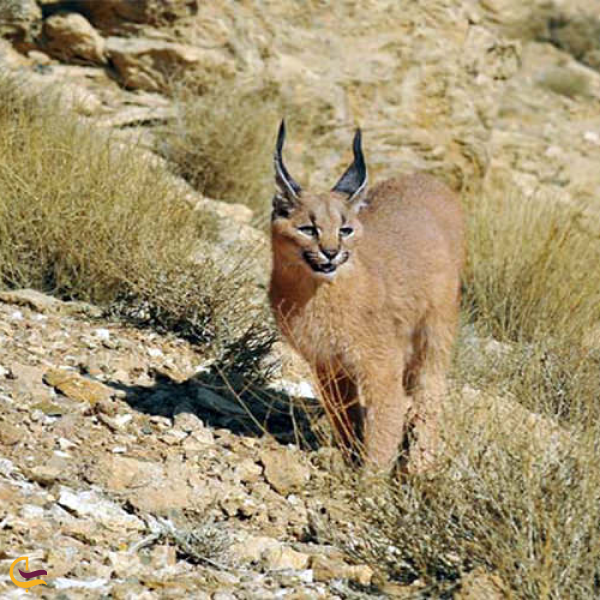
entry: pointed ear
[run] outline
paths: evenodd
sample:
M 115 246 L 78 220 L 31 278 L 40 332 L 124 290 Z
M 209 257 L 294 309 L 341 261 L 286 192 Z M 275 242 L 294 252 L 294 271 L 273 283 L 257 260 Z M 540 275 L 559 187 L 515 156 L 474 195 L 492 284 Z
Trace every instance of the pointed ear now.
M 301 191 L 300 186 L 296 183 L 287 170 L 283 162 L 282 153 L 286 132 L 284 119 L 282 120 L 279 129 L 274 157 L 275 177 L 275 181 L 280 193 L 275 196 L 284 198 L 293 204 L 299 198 Z
M 353 203 L 361 201 L 366 190 L 368 178 L 366 167 L 361 144 L 361 130 L 357 129 L 354 137 L 353 146 L 354 160 L 333 188 L 332 191 L 348 195 L 348 201 Z

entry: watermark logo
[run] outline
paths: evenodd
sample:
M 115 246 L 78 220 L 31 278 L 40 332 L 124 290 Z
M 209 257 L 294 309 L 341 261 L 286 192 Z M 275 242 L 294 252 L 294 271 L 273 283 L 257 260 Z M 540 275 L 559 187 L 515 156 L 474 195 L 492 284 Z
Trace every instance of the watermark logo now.
M 43 575 L 47 575 L 47 571 L 42 569 L 36 570 L 28 573 L 29 566 L 28 563 L 28 557 L 24 556 L 16 559 L 11 565 L 9 574 L 12 581 L 15 585 L 21 588 L 25 588 L 28 593 L 30 588 L 42 584 L 47 585 L 45 581 L 41 579 L 33 579 L 36 577 Z M 26 572 L 18 568 L 19 575 L 27 581 L 20 581 L 15 578 L 14 574 L 14 570 L 17 564 L 22 561 L 25 561 Z

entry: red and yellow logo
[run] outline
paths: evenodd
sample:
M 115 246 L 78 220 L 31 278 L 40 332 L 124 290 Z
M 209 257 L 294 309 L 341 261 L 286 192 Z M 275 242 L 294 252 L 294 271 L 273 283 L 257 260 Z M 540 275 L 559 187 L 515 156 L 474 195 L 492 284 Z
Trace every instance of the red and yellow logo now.
M 41 575 L 47 575 L 47 571 L 42 569 L 30 572 L 28 572 L 29 567 L 28 564 L 28 557 L 24 556 L 16 559 L 11 565 L 9 574 L 12 581 L 15 585 L 21 588 L 25 588 L 28 593 L 29 588 L 42 584 L 47 585 L 45 581 L 41 579 L 32 579 Z M 22 561 L 25 561 L 25 565 L 26 571 L 18 569 L 19 574 L 27 581 L 20 581 L 15 578 L 14 574 L 14 570 L 17 564 Z

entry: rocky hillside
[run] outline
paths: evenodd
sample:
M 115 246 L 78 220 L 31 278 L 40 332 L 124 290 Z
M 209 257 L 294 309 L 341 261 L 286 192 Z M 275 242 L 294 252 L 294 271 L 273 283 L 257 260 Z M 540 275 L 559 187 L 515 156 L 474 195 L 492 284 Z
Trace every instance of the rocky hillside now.
M 400 533 L 386 529 L 396 514 L 376 487 L 359 490 L 335 449 L 316 440 L 325 428 L 304 365 L 276 343 L 269 356 L 271 377 L 256 393 L 246 381 L 224 378 L 206 349 L 175 335 L 129 324 L 88 303 L 62 301 L 29 289 L 0 294 L 0 596 L 21 597 L 7 574 L 13 559 L 27 554 L 33 569 L 46 568 L 48 585 L 32 589 L 43 598 L 316 598 L 535 597 L 553 565 L 578 554 L 584 534 L 563 527 L 565 521 L 584 526 L 586 514 L 554 521 L 540 534 L 526 536 L 532 516 L 515 501 L 506 539 L 522 531 L 528 542 L 549 548 L 550 533 L 573 542 L 542 558 L 527 546 L 517 560 L 487 532 L 506 515 L 473 484 L 481 468 L 502 465 L 505 455 L 518 456 L 533 443 L 544 468 L 539 490 L 509 469 L 485 482 L 491 498 L 504 498 L 508 480 L 521 487 L 528 506 L 550 506 L 548 480 L 583 509 L 594 504 L 588 491 L 576 490 L 563 460 L 575 443 L 565 430 L 569 410 L 535 410 L 513 389 L 495 381 L 493 398 L 457 376 L 450 440 L 464 452 L 447 478 L 483 513 L 482 526 L 468 508 L 460 509 L 455 534 L 449 514 L 458 500 L 446 487 L 436 491 L 426 482 L 404 485 L 392 502 L 408 516 Z M 231 256 L 250 255 L 245 265 L 261 303 L 269 267 L 264 232 L 254 227 L 266 215 L 271 189 L 264 189 L 264 211 L 205 196 L 182 178 L 161 149 L 164 132 L 181 118 L 181 88 L 196 96 L 244 87 L 265 94 L 292 122 L 287 163 L 299 181 L 328 186 L 347 164 L 352 128 L 362 126 L 372 180 L 414 167 L 436 173 L 472 201 L 509 197 L 528 202 L 556 200 L 596 219 L 600 185 L 600 1 L 432 0 L 404 3 L 387 0 L 323 2 L 156 0 L 0 0 L 0 74 L 9 73 L 25 93 L 59 92 L 64 110 L 152 164 L 172 170 L 171 182 L 198 211 L 212 213 L 219 224 L 213 251 L 226 276 Z M 496 377 L 500 364 L 511 365 L 520 382 L 527 379 L 525 366 L 538 360 L 533 343 L 522 347 L 478 337 L 466 327 L 456 370 Z M 558 403 L 576 385 L 543 345 L 543 382 L 531 382 L 532 396 L 540 396 L 556 382 Z M 562 585 L 594 578 L 594 572 L 561 570 Z M 584 597 L 583 588 L 571 587 L 574 597 Z M 490 422 L 498 439 L 486 437 Z
M 276 1 L 199 3 L 195 0 L 138 1 L 6 0 L 0 11 L 0 31 L 5 39 L 2 52 L 3 65 L 27 75 L 31 86 L 58 83 L 76 111 L 96 124 L 129 133 L 147 131 L 173 117 L 174 107 L 165 94 L 173 77 L 184 74 L 206 89 L 222 81 L 263 83 L 275 86 L 291 116 L 298 112 L 315 123 L 310 140 L 291 135 L 292 148 L 308 147 L 304 161 L 293 161 L 298 177 L 321 183 L 332 179 L 331 170 L 339 169 L 346 161 L 351 129 L 358 122 L 366 132 L 365 144 L 374 176 L 417 166 L 442 174 L 454 185 L 465 189 L 512 190 L 521 195 L 552 194 L 568 200 L 595 198 L 600 181 L 596 165 L 600 154 L 598 111 L 600 84 L 598 49 L 593 27 L 600 10 L 599 2 L 531 2 L 526 5 L 510 0 L 475 2 L 432 0 L 407 6 L 384 0 L 336 3 L 334 8 L 313 1 L 291 6 Z
M 17 596 L 7 573 L 13 559 L 26 553 L 36 567 L 47 569 L 49 589 L 35 589 L 46 598 L 62 591 L 70 598 L 116 597 L 276 598 L 284 591 L 292 597 L 328 597 L 354 582 L 368 590 L 374 572 L 368 566 L 352 564 L 333 547 L 310 543 L 311 511 L 318 513 L 320 491 L 326 484 L 327 449 L 308 458 L 295 446 L 284 447 L 274 439 L 257 437 L 262 433 L 245 409 L 208 384 L 208 371 L 200 354 L 183 341 L 96 320 L 98 311 L 88 305 L 65 303 L 32 291 L 3 294 L 0 300 L 0 496 L 1 596 Z

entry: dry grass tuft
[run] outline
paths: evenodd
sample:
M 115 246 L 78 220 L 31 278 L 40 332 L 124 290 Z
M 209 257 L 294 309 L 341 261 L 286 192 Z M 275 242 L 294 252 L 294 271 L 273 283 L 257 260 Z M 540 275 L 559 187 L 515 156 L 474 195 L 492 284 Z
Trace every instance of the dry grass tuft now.
M 174 259 L 184 261 L 208 228 L 208 223 L 196 218 L 159 170 L 134 153 L 122 151 L 104 135 L 61 113 L 58 98 L 24 98 L 16 94 L 7 99 L 13 81 L 7 80 L 0 83 L 4 97 L 0 106 L 0 272 L 3 284 L 10 287 L 31 286 L 69 298 L 76 298 L 104 303 L 110 302 L 119 294 L 126 279 L 132 274 Z
M 232 569 L 232 560 L 229 553 L 229 548 L 233 541 L 230 531 L 221 523 L 215 522 L 213 518 L 209 518 L 207 522 L 197 525 L 185 521 L 176 525 L 171 520 L 165 519 L 154 520 L 149 524 L 153 534 L 149 539 L 150 543 L 163 542 L 174 544 L 180 556 L 191 562 L 223 570 Z
M 167 171 L 143 153 L 121 148 L 113 139 L 62 112 L 59 98 L 46 93 L 35 98 L 20 93 L 14 79 L 1 79 L 0 84 L 0 286 L 9 288 L 32 287 L 64 298 L 90 301 L 109 308 L 112 312 L 134 319 L 137 323 L 175 332 L 196 342 L 224 348 L 233 343 L 251 327 L 260 309 L 256 306 L 254 282 L 238 268 L 224 275 L 223 258 L 215 255 L 211 248 L 217 237 L 217 224 L 214 218 L 195 211 L 184 199 Z
M 511 593 L 520 598 L 565 597 L 589 598 L 598 596 L 598 561 L 600 557 L 599 496 L 600 472 L 594 459 L 594 447 L 588 440 L 568 444 L 560 450 L 533 443 L 525 437 L 518 442 L 508 443 L 500 437 L 501 430 L 491 423 L 485 426 L 485 436 L 477 435 L 475 444 L 466 439 L 456 439 L 438 473 L 388 484 L 369 482 L 358 496 L 347 495 L 349 509 L 342 522 L 329 523 L 319 531 L 323 539 L 332 539 L 339 544 L 341 538 L 347 551 L 358 560 L 368 562 L 393 581 L 409 584 L 420 581 L 421 598 L 457 592 L 466 573 L 479 569 L 497 574 Z
M 470 243 L 465 282 L 464 305 L 475 323 L 498 340 L 531 341 L 554 337 L 580 340 L 590 326 L 600 321 L 600 290 L 597 266 L 600 260 L 600 224 L 597 218 L 587 217 L 583 209 L 566 205 L 558 201 L 524 200 L 511 194 L 497 198 L 478 198 L 468 206 Z
M 177 120 L 165 129 L 161 138 L 159 150 L 172 164 L 176 173 L 187 180 L 204 195 L 225 201 L 243 203 L 258 212 L 265 212 L 271 199 L 269 192 L 272 187 L 272 151 L 277 123 L 280 115 L 274 100 L 274 90 L 267 86 L 257 89 L 251 89 L 241 84 L 237 85 L 227 82 L 216 85 L 200 97 L 195 96 L 191 88 L 182 86 L 174 93 L 179 101 L 179 111 Z
M 323 168 L 323 150 L 331 151 L 330 144 L 331 134 L 334 130 L 333 107 L 321 97 L 296 97 L 293 89 L 267 77 L 264 81 L 248 83 L 242 79 L 226 80 L 216 84 L 207 90 L 200 90 L 191 82 L 184 80 L 172 83 L 171 93 L 178 103 L 178 117 L 161 131 L 158 151 L 170 162 L 172 169 L 208 197 L 249 206 L 255 212 L 255 223 L 263 227 L 268 221 L 273 189 L 273 163 L 272 159 L 279 122 L 284 116 L 292 134 L 286 150 L 292 170 L 304 186 L 308 183 L 307 179 Z M 301 156 L 294 159 L 294 139 L 305 149 Z
M 315 516 L 315 537 L 342 547 L 359 562 L 367 562 L 378 571 L 380 579 L 411 586 L 415 597 L 450 597 L 467 588 L 470 573 L 494 575 L 508 598 L 591 598 L 600 595 L 600 470 L 596 456 L 599 439 L 600 346 L 589 344 L 589 332 L 600 324 L 600 276 L 597 271 L 600 243 L 594 220 L 579 209 L 555 202 L 523 201 L 511 196 L 495 200 L 479 199 L 469 207 L 470 223 L 469 262 L 465 279 L 465 315 L 452 372 L 453 388 L 446 404 L 444 422 L 445 450 L 437 468 L 423 476 L 372 479 L 349 471 L 332 477 L 331 488 L 322 493 L 330 497 L 328 513 Z

